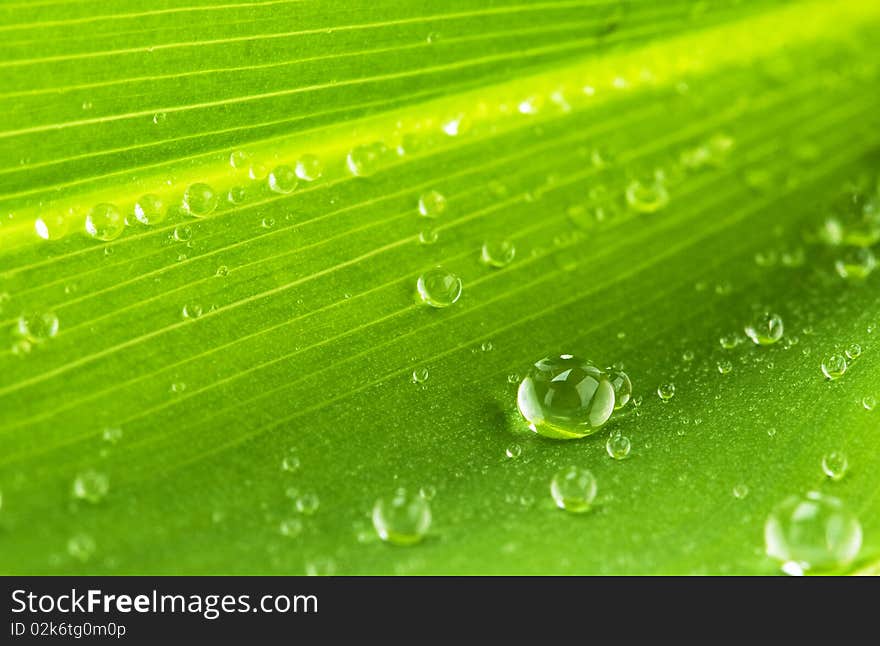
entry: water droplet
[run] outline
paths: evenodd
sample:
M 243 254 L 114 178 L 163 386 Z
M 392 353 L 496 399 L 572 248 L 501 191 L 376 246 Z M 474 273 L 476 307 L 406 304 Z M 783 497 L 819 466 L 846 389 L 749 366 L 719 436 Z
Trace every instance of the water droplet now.
M 675 394 L 676 387 L 673 383 L 664 383 L 659 385 L 657 389 L 657 393 L 659 397 L 663 402 L 667 402 L 673 398 Z
M 109 489 L 109 479 L 105 474 L 92 470 L 88 470 L 77 475 L 73 481 L 72 492 L 73 497 L 77 499 L 85 500 L 91 503 L 98 503 L 105 497 Z
M 519 374 L 517 373 L 510 373 L 507 377 L 507 382 L 510 384 L 517 384 L 520 382 L 521 378 Z
M 137 220 L 144 224 L 151 225 L 159 223 L 166 219 L 167 213 L 163 200 L 158 196 L 154 194 L 147 194 L 140 197 L 134 207 L 134 214 Z
M 297 518 L 283 519 L 279 524 L 279 532 L 284 536 L 290 538 L 296 538 L 301 534 L 304 528 L 304 525 L 301 519 Z
M 427 368 L 423 367 L 412 370 L 412 379 L 413 383 L 421 384 L 426 382 L 429 376 L 429 372 Z
M 196 303 L 191 303 L 183 306 L 182 310 L 182 314 L 183 318 L 188 319 L 195 319 L 199 318 L 203 314 L 203 310 L 201 305 Z
M 435 267 L 422 274 L 417 281 L 417 291 L 422 301 L 435 308 L 445 308 L 457 302 L 462 292 L 462 283 L 460 278 L 455 274 L 440 267 Z
M 160 125 L 164 124 L 167 120 L 167 115 L 164 111 L 153 114 L 152 121 L 154 125 Z
M 418 202 L 418 211 L 421 216 L 432 218 L 436 218 L 443 214 L 447 208 L 447 200 L 442 194 L 435 190 L 431 190 L 421 195 Z
M 321 177 L 323 173 L 323 165 L 321 161 L 317 156 L 310 154 L 306 154 L 297 159 L 295 171 L 298 178 L 304 181 L 309 182 L 315 181 Z
M 865 278 L 875 270 L 877 263 L 876 256 L 870 248 L 864 247 L 849 247 L 843 251 L 841 256 L 835 262 L 835 270 L 843 279 L 861 280 Z
M 261 181 L 267 178 L 269 171 L 268 167 L 264 163 L 257 161 L 252 161 L 248 169 L 248 177 L 252 180 L 257 181 Z
M 440 40 L 440 34 L 437 32 L 429 32 L 426 38 L 426 42 L 430 44 L 434 44 Z
M 860 344 L 853 343 L 845 349 L 845 353 L 848 358 L 852 360 L 857 358 L 861 355 L 862 351 Z
M 625 196 L 627 204 L 634 210 L 641 213 L 653 213 L 667 206 L 669 199 L 669 194 L 663 182 L 655 178 L 648 181 L 633 180 L 626 186 Z
M 426 485 L 421 487 L 419 491 L 420 496 L 427 501 L 431 500 L 435 497 L 436 493 L 436 488 L 431 485 Z
M 740 342 L 740 338 L 737 336 L 732 334 L 723 336 L 718 340 L 722 348 L 727 349 L 732 349 L 736 347 Z
M 276 222 L 274 218 L 268 217 L 267 218 L 263 218 L 261 222 L 261 226 L 268 229 L 274 227 Z
M 198 217 L 203 217 L 209 215 L 216 209 L 219 200 L 217 194 L 212 187 L 205 183 L 194 183 L 188 187 L 184 193 L 182 205 L 184 210 L 191 215 Z
M 183 382 L 173 382 L 169 388 L 172 393 L 180 393 L 186 391 L 186 384 Z
M 318 496 L 313 493 L 304 493 L 297 498 L 295 502 L 296 511 L 306 515 L 313 515 L 318 509 L 320 502 Z
M 185 242 L 191 239 L 193 233 L 192 228 L 187 224 L 178 224 L 174 229 L 174 231 L 171 235 L 172 238 L 178 242 Z
M 514 245 L 510 240 L 488 240 L 483 243 L 481 251 L 481 261 L 488 266 L 499 268 L 509 265 L 514 259 L 516 250 Z
M 844 453 L 837 451 L 833 451 L 823 456 L 821 464 L 822 470 L 826 476 L 832 480 L 837 481 L 841 480 L 845 475 L 849 466 L 847 457 Z
M 347 166 L 352 175 L 359 177 L 367 177 L 378 171 L 387 153 L 387 149 L 385 145 L 381 143 L 371 143 L 357 146 L 351 149 L 347 156 L 346 161 Z
M 281 465 L 282 470 L 290 473 L 294 473 L 300 470 L 301 466 L 301 461 L 299 456 L 295 450 L 289 450 L 282 460 Z
M 11 351 L 13 355 L 20 358 L 25 356 L 31 352 L 33 346 L 29 340 L 21 338 L 14 341 L 11 347 Z
M 232 204 L 239 204 L 245 201 L 247 194 L 247 189 L 242 186 L 233 186 L 227 193 L 227 200 Z
M 731 372 L 733 368 L 732 362 L 728 360 L 720 360 L 717 364 L 717 369 L 720 374 L 727 374 Z
M 230 155 L 229 162 L 232 168 L 239 170 L 244 170 L 249 168 L 251 160 L 251 155 L 244 151 L 240 150 L 235 150 Z
M 558 508 L 574 513 L 583 513 L 590 509 L 597 493 L 597 483 L 595 478 L 589 470 L 571 466 L 560 470 L 553 477 L 550 484 L 551 495 Z
M 38 236 L 45 240 L 56 240 L 63 237 L 69 231 L 69 221 L 62 213 L 46 213 L 36 218 L 35 223 L 35 230 Z
M 217 268 L 215 275 L 217 277 L 221 277 L 221 278 L 229 276 L 229 269 L 226 265 L 222 265 Z
M 439 237 L 438 232 L 434 229 L 425 229 L 419 233 L 418 239 L 420 244 L 425 245 L 431 245 L 437 242 Z
M 861 402 L 864 409 L 868 411 L 873 411 L 877 404 L 877 399 L 873 396 L 868 395 L 862 398 Z
M 784 328 L 783 322 L 780 316 L 776 314 L 768 312 L 764 312 L 744 328 L 746 335 L 757 345 L 770 345 L 779 341 L 783 334 Z
M 424 497 L 410 495 L 404 490 L 398 490 L 391 498 L 377 500 L 372 511 L 372 519 L 374 527 L 378 535 L 383 541 L 402 546 L 416 544 L 422 540 L 430 528 L 432 517 L 429 503 Z
M 847 369 L 847 362 L 844 355 L 834 354 L 827 357 L 822 361 L 821 368 L 823 375 L 829 380 L 835 380 L 843 376 Z
M 734 486 L 732 492 L 734 497 L 738 499 L 743 499 L 747 497 L 750 491 L 748 485 L 741 483 Z
M 838 498 L 811 491 L 805 496 L 790 496 L 774 507 L 766 520 L 764 529 L 766 551 L 769 556 L 783 563 L 784 572 L 792 572 L 813 570 L 822 571 L 835 570 L 846 566 L 852 562 L 858 554 L 862 544 L 862 529 L 858 518 L 848 510 Z
M 93 207 L 89 212 L 85 220 L 85 229 L 89 235 L 103 241 L 110 241 L 119 237 L 122 233 L 125 227 L 125 218 L 115 205 L 107 203 L 102 203 Z
M 605 446 L 608 456 L 616 460 L 623 460 L 629 456 L 631 449 L 631 442 L 629 438 L 618 431 L 608 435 Z
M 559 439 L 575 439 L 594 433 L 610 418 L 615 406 L 614 388 L 607 374 L 588 362 L 567 354 L 548 357 L 536 362 L 519 386 L 517 398 L 518 408 L 534 432 L 544 436 Z
M 121 428 L 117 427 L 108 427 L 103 429 L 102 435 L 102 439 L 106 442 L 111 444 L 115 444 L 119 442 L 123 436 L 123 432 Z
M 520 457 L 522 453 L 522 447 L 518 444 L 511 444 L 506 448 L 505 453 L 506 457 L 510 459 L 516 459 Z
M 59 328 L 59 318 L 52 312 L 35 312 L 21 315 L 17 321 L 17 332 L 20 336 L 29 341 L 35 343 L 44 341 L 57 335 Z
M 298 187 L 298 177 L 295 170 L 289 166 L 285 165 L 279 165 L 268 175 L 268 184 L 271 190 L 280 194 L 290 194 Z
M 614 409 L 618 410 L 622 408 L 629 402 L 632 395 L 632 384 L 630 379 L 626 373 L 614 367 L 608 367 L 606 372 L 613 388 L 615 400 Z
M 88 562 L 97 550 L 96 542 L 90 535 L 83 533 L 77 533 L 70 538 L 67 542 L 67 551 L 70 556 L 81 562 Z
M 695 353 L 691 350 L 685 350 L 682 354 L 682 360 L 686 362 L 692 362 L 695 357 Z

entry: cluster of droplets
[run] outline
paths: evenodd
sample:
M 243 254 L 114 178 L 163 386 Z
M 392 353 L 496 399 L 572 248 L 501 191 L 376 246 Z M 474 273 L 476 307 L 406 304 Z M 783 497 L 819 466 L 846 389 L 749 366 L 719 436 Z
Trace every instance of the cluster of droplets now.
M 875 271 L 878 263 L 875 250 L 880 240 L 880 182 L 861 177 L 849 181 L 840 193 L 827 207 L 827 215 L 817 230 L 810 232 L 810 237 L 833 251 L 833 270 L 841 278 L 849 282 L 861 283 Z

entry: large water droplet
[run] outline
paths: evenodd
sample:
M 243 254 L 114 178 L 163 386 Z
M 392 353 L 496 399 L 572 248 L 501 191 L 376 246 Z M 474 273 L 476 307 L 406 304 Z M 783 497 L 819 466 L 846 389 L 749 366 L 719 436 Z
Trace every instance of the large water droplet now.
M 872 273 L 876 269 L 877 263 L 876 256 L 870 248 L 864 247 L 850 247 L 845 249 L 835 262 L 835 269 L 840 276 L 845 279 L 862 280 Z
M 43 214 L 36 218 L 35 223 L 35 230 L 38 236 L 45 240 L 56 240 L 63 237 L 69 231 L 69 219 L 60 213 L 53 212 Z
M 107 203 L 102 203 L 95 206 L 91 209 L 86 217 L 85 224 L 85 229 L 89 235 L 100 240 L 109 241 L 116 239 L 121 235 L 125 227 L 125 220 L 123 215 L 115 205 Z
M 770 345 L 779 341 L 783 335 L 784 329 L 783 321 L 779 315 L 769 312 L 764 312 L 755 318 L 752 322 L 745 326 L 744 330 L 747 336 L 757 345 Z
M 557 507 L 573 513 L 580 513 L 588 511 L 591 507 L 597 493 L 597 481 L 590 470 L 572 466 L 560 470 L 553 476 L 550 486 L 551 495 Z
M 268 175 L 268 185 L 272 191 L 281 194 L 288 194 L 293 192 L 298 186 L 298 177 L 295 170 L 289 166 L 285 165 L 279 165 Z
M 205 183 L 194 183 L 188 187 L 184 193 L 182 205 L 185 211 L 191 215 L 198 217 L 203 217 L 208 215 L 216 209 L 219 199 L 217 194 L 212 187 Z
M 421 541 L 429 530 L 432 518 L 430 506 L 426 498 L 419 495 L 412 495 L 404 490 L 398 490 L 392 498 L 376 500 L 372 513 L 372 519 L 374 527 L 378 535 L 382 540 L 397 545 L 412 545 Z
M 846 509 L 842 501 L 834 497 L 811 491 L 805 496 L 790 496 L 774 507 L 764 524 L 766 553 L 784 564 L 783 569 L 789 573 L 808 570 L 827 571 L 845 567 L 855 559 L 861 547 L 862 539 L 861 525 L 857 517 Z
M 594 433 L 610 418 L 615 406 L 614 388 L 607 374 L 587 361 L 567 354 L 547 357 L 537 362 L 520 384 L 517 399 L 518 408 L 532 430 L 544 436 L 559 439 L 575 439 Z
M 821 368 L 823 375 L 830 380 L 836 380 L 843 376 L 847 369 L 847 362 L 845 356 L 840 354 L 833 354 L 822 360 Z
M 165 220 L 167 215 L 167 210 L 163 201 L 160 197 L 154 194 L 147 194 L 140 197 L 134 207 L 134 214 L 137 220 L 144 224 L 151 225 L 159 223 Z
M 445 308 L 455 303 L 460 297 L 462 290 L 462 283 L 460 278 L 455 274 L 441 267 L 435 267 L 422 274 L 417 281 L 417 291 L 422 301 L 435 308 Z

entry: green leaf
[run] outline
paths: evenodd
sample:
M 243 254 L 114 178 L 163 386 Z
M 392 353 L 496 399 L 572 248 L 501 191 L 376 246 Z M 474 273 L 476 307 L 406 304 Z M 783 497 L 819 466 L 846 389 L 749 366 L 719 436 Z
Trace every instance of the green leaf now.
M 172 0 L 157 2 L 50 1 L 4 4 L 0 17 L 0 163 L 0 570 L 7 573 L 402 573 L 774 573 L 780 567 L 764 554 L 763 522 L 786 496 L 817 490 L 839 498 L 860 521 L 865 536 L 857 559 L 835 571 L 875 572 L 880 558 L 880 410 L 868 410 L 880 395 L 878 282 L 869 258 L 877 237 L 879 97 L 876 2 L 669 1 L 325 2 Z M 626 368 L 636 395 L 599 433 L 574 441 L 548 440 L 530 432 L 516 407 L 517 384 L 536 360 L 564 351 Z M 406 547 L 382 543 L 371 524 L 371 509 L 400 488 L 429 494 L 433 521 L 425 541 Z M 554 473 L 570 464 L 590 469 L 598 482 L 596 505 L 585 515 L 556 509 L 548 487 Z M 417 278 L 437 264 L 462 278 L 462 297 L 447 308 L 432 309 L 416 297 Z M 743 328 L 767 310 L 785 322 L 780 342 L 761 347 L 745 339 Z M 481 260 L 481 247 L 506 240 L 516 247 L 513 261 L 494 268 Z M 821 362 L 848 349 L 856 356 L 840 379 L 825 379 Z M 838 482 L 822 474 L 822 457 L 843 451 L 850 468 Z M 604 440 L 617 430 L 632 440 L 628 459 L 609 459 Z M 675 395 L 664 403 L 656 391 L 674 383 Z

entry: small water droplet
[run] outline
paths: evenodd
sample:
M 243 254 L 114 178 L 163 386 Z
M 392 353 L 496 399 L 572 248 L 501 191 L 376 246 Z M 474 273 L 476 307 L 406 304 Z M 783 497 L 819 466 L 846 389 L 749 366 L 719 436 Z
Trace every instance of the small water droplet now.
M 597 481 L 590 470 L 572 466 L 559 470 L 553 477 L 550 484 L 551 495 L 556 505 L 561 509 L 575 513 L 583 513 L 590 509 L 597 493 Z
M 877 399 L 873 396 L 868 395 L 862 398 L 861 402 L 864 409 L 868 411 L 873 411 L 877 404 Z
M 460 278 L 455 274 L 441 267 L 434 267 L 421 275 L 417 282 L 417 292 L 422 301 L 435 308 L 445 308 L 458 301 L 462 292 L 462 283 Z
M 657 178 L 653 178 L 645 181 L 636 179 L 631 181 L 627 186 L 625 192 L 626 203 L 634 210 L 641 213 L 653 213 L 667 206 L 669 202 L 669 194 L 663 182 Z
M 740 342 L 740 338 L 737 336 L 732 334 L 720 337 L 719 342 L 722 348 L 727 349 L 732 349 L 736 347 Z
M 242 150 L 237 150 L 230 153 L 229 162 L 231 167 L 237 170 L 244 170 L 249 168 L 251 161 L 251 155 Z
M 431 245 L 436 243 L 439 237 L 438 232 L 434 229 L 425 229 L 420 232 L 418 238 L 420 244 L 425 245 Z
M 747 484 L 741 483 L 734 486 L 732 492 L 734 497 L 738 499 L 743 499 L 747 497 L 750 490 Z
M 104 241 L 110 241 L 119 237 L 122 233 L 125 227 L 125 220 L 123 215 L 115 205 L 107 203 L 102 203 L 93 207 L 89 212 L 85 220 L 85 229 L 88 234 L 94 238 Z
M 227 201 L 233 204 L 240 204 L 244 202 L 247 196 L 247 189 L 242 186 L 233 186 L 227 193 Z
M 511 444 L 506 448 L 505 453 L 506 457 L 510 459 L 516 459 L 520 457 L 522 453 L 522 447 L 518 444 Z
M 317 156 L 310 154 L 304 154 L 297 161 L 295 171 L 298 178 L 304 181 L 309 182 L 315 181 L 321 177 L 323 173 L 323 165 L 321 161 Z
M 217 277 L 221 277 L 221 278 L 229 276 L 229 269 L 226 265 L 222 265 L 217 268 L 215 275 Z
M 435 497 L 436 493 L 436 488 L 432 485 L 426 485 L 421 487 L 419 491 L 420 496 L 427 501 L 431 500 Z
M 111 444 L 115 444 L 119 442 L 123 436 L 123 432 L 121 428 L 117 427 L 105 427 L 102 432 L 102 439 L 106 442 Z
M 85 562 L 89 561 L 97 550 L 97 546 L 95 541 L 90 535 L 83 533 L 77 533 L 68 539 L 67 544 L 67 552 L 73 558 L 81 562 Z
M 69 219 L 60 213 L 45 213 L 36 218 L 35 223 L 35 230 L 38 236 L 45 240 L 56 240 L 61 238 L 68 232 L 70 223 Z
M 863 280 L 868 276 L 876 269 L 877 263 L 876 257 L 874 253 L 870 248 L 864 247 L 848 247 L 842 253 L 835 262 L 835 269 L 839 276 L 845 279 L 856 280 Z
M 351 174 L 357 177 L 367 177 L 378 171 L 382 164 L 387 154 L 387 149 L 385 145 L 381 143 L 371 143 L 357 146 L 351 149 L 347 156 L 346 161 L 347 166 Z
M 183 210 L 195 217 L 204 217 L 212 213 L 216 208 L 219 201 L 218 196 L 212 187 L 205 183 L 199 183 L 191 184 L 184 193 L 182 204 Z
M 619 431 L 609 434 L 605 446 L 608 456 L 616 460 L 621 460 L 625 459 L 629 456 L 631 449 L 631 443 L 630 439 Z
M 72 494 L 74 498 L 83 500 L 93 503 L 98 503 L 105 497 L 109 490 L 109 478 L 104 474 L 91 469 L 78 474 L 73 481 Z
M 840 354 L 833 354 L 822 360 L 821 368 L 823 375 L 829 380 L 835 380 L 843 376 L 847 369 L 847 362 L 845 356 Z
M 185 242 L 190 240 L 192 238 L 193 232 L 191 227 L 187 225 L 179 225 L 174 228 L 173 235 L 174 240 L 181 242 Z
M 412 382 L 418 384 L 424 383 L 428 380 L 429 376 L 429 372 L 427 368 L 423 367 L 412 370 Z
M 282 459 L 281 466 L 282 470 L 291 473 L 295 473 L 301 469 L 301 461 L 299 456 L 295 450 L 291 449 L 287 453 Z
M 305 515 L 313 515 L 318 509 L 320 502 L 318 496 L 313 493 L 304 493 L 295 500 L 295 506 L 297 511 Z
M 717 369 L 720 374 L 727 374 L 731 372 L 733 368 L 732 362 L 728 360 L 720 360 L 717 364 Z
M 779 341 L 783 335 L 784 327 L 782 319 L 779 315 L 769 312 L 764 312 L 758 316 L 744 328 L 746 335 L 757 345 L 770 345 Z
M 507 266 L 513 261 L 516 251 L 515 246 L 511 241 L 502 239 L 500 240 L 488 240 L 483 243 L 481 250 L 481 261 L 488 266 L 499 268 Z
M 274 227 L 276 222 L 274 218 L 268 217 L 262 219 L 261 224 L 262 227 L 267 229 L 272 228 Z
M 830 571 L 845 567 L 853 561 L 860 551 L 862 540 L 862 529 L 858 518 L 847 509 L 840 499 L 816 492 L 811 492 L 803 496 L 792 496 L 785 499 L 773 508 L 765 523 L 765 547 L 768 555 L 782 563 L 784 571 L 790 573 L 813 570 L 820 571 Z
M 430 506 L 428 502 L 424 497 L 411 495 L 404 490 L 399 490 L 390 498 L 377 500 L 372 511 L 372 521 L 377 534 L 384 541 L 397 545 L 406 546 L 415 544 L 423 540 L 430 527 L 432 518 Z
M 675 394 L 676 389 L 674 384 L 670 382 L 671 383 L 664 383 L 659 385 L 657 389 L 657 393 L 662 402 L 667 402 L 673 398 Z
M 35 312 L 23 314 L 18 318 L 17 323 L 16 330 L 18 334 L 29 342 L 38 343 L 49 339 L 57 335 L 59 328 L 59 318 L 52 312 Z
M 290 194 L 298 187 L 298 177 L 295 170 L 287 165 L 280 165 L 272 170 L 268 177 L 268 183 L 269 187 L 273 192 L 281 194 Z
M 507 382 L 510 384 L 517 384 L 520 382 L 521 378 L 519 374 L 517 373 L 510 373 L 507 377 Z
M 443 214 L 447 208 L 447 200 L 442 194 L 435 190 L 431 190 L 421 195 L 418 202 L 418 211 L 421 216 L 432 218 L 436 218 Z
M 535 433 L 556 439 L 575 439 L 594 433 L 611 418 L 615 403 L 614 388 L 607 374 L 589 362 L 568 354 L 549 356 L 535 363 L 520 384 L 517 396 L 517 404 L 520 412 Z
M 298 518 L 283 519 L 279 524 L 279 532 L 284 536 L 290 538 L 295 538 L 302 534 L 304 527 L 302 520 Z
M 186 384 L 183 382 L 173 382 L 170 386 L 169 390 L 173 393 L 180 393 L 186 391 Z
M 862 351 L 861 347 L 858 343 L 853 343 L 845 349 L 845 353 L 848 358 L 852 360 L 857 358 L 861 355 Z
M 822 470 L 826 476 L 832 480 L 837 481 L 841 480 L 845 475 L 848 469 L 849 463 L 846 455 L 839 451 L 833 451 L 823 456 L 821 464 Z
M 630 401 L 632 394 L 632 384 L 630 379 L 625 372 L 614 367 L 610 367 L 605 369 L 614 391 L 615 400 L 614 409 L 618 410 L 624 407 Z
M 188 304 L 185 304 L 182 309 L 182 314 L 183 318 L 188 319 L 196 319 L 200 317 L 203 313 L 203 309 L 201 305 L 197 303 L 192 303 Z
M 153 114 L 152 121 L 154 125 L 161 125 L 167 122 L 167 115 L 164 111 Z

